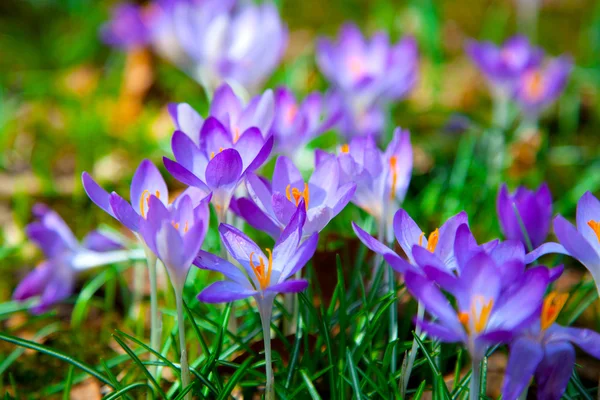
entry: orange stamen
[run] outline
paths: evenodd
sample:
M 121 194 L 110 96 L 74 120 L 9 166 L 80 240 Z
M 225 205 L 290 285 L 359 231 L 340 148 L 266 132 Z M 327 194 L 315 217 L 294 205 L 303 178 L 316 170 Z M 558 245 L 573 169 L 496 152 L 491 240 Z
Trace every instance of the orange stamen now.
M 542 73 L 538 71 L 534 71 L 527 75 L 525 85 L 525 90 L 528 97 L 534 100 L 539 99 L 543 93 L 544 86 L 544 82 Z
M 474 328 L 474 332 L 479 334 L 485 330 L 490 317 L 493 304 L 493 300 L 490 299 L 486 304 L 484 297 L 482 296 L 475 296 L 472 301 L 470 312 L 463 311 L 458 314 L 458 318 L 465 328 L 468 334 L 471 334 L 472 328 Z M 471 326 L 471 321 L 473 322 L 473 326 Z
M 146 219 L 147 210 L 145 208 L 145 204 L 149 206 L 149 202 L 151 195 L 150 191 L 145 189 L 140 197 L 140 201 L 139 205 L 141 216 Z M 160 193 L 158 190 L 155 192 L 155 196 L 159 199 L 160 199 Z
M 298 112 L 298 107 L 295 105 L 291 105 L 287 110 L 285 114 L 285 121 L 289 124 L 291 124 L 294 120 Z
M 259 283 L 261 290 L 265 290 L 269 286 L 272 270 L 272 254 L 271 249 L 267 248 L 265 249 L 268 254 L 268 266 L 265 272 L 265 266 L 263 258 L 259 256 L 259 264 L 258 266 L 254 263 L 253 258 L 254 252 L 250 252 L 249 262 L 252 269 Z
M 593 230 L 596 235 L 599 242 L 600 242 L 600 221 L 597 221 L 591 220 L 587 222 L 588 226 Z
M 297 207 L 302 197 L 305 201 L 305 206 L 308 211 L 308 206 L 310 195 L 309 191 L 309 187 L 307 183 L 304 183 L 304 189 L 302 192 L 296 188 L 292 188 L 291 189 L 291 184 L 288 184 L 286 188 L 286 196 L 289 201 L 292 201 L 292 197 L 294 198 L 295 204 Z M 290 194 L 290 187 L 292 192 Z
M 347 144 L 343 144 L 340 149 L 341 152 L 346 154 L 349 153 L 349 145 Z
M 210 155 L 210 160 L 211 160 L 215 157 L 215 153 L 213 150 Z M 220 147 L 219 149 L 219 153 L 223 151 L 223 147 Z
M 541 329 L 544 330 L 550 327 L 556 320 L 560 312 L 564 306 L 568 298 L 568 294 L 564 293 L 560 294 L 554 291 L 548 294 L 544 300 L 541 316 Z
M 436 228 L 433 232 L 431 232 L 428 238 L 428 241 L 426 249 L 432 253 L 434 252 L 437 246 L 439 239 L 439 229 Z M 423 246 L 423 239 L 426 233 L 422 232 L 419 238 L 418 242 L 419 246 Z
M 239 127 L 235 127 L 234 130 L 234 135 L 233 142 L 234 144 L 239 140 L 240 136 L 240 129 Z M 222 151 L 222 148 L 221 149 Z
M 397 157 L 395 156 L 391 156 L 389 162 L 390 167 L 392 176 L 392 182 L 390 192 L 390 200 L 394 200 L 396 195 L 396 188 L 398 175 L 397 168 Z

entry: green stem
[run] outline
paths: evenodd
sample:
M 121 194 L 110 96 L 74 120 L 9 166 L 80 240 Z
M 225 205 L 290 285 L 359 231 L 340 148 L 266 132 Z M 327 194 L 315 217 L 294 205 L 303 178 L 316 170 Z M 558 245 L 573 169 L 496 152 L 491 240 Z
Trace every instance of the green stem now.
M 272 300 L 270 301 L 263 301 L 259 306 L 259 310 L 262 324 L 263 332 L 265 356 L 266 381 L 265 396 L 265 400 L 275 400 L 274 387 L 274 378 L 272 366 L 271 341 L 270 324 L 272 313 Z
M 469 400 L 479 400 L 480 384 L 481 368 L 481 364 L 479 359 L 473 358 L 472 361 L 472 371 L 470 381 L 470 387 Z
M 177 317 L 179 335 L 180 347 L 181 358 L 180 359 L 182 390 L 189 386 L 190 382 L 190 373 L 188 364 L 186 347 L 185 336 L 185 327 L 184 322 L 183 307 L 182 290 L 177 290 L 176 288 L 175 293 L 176 297 Z M 191 392 L 188 392 L 185 396 L 185 400 L 191 400 Z
M 157 259 L 153 252 L 144 244 L 144 249 L 146 254 L 146 258 L 149 272 L 150 288 L 151 316 L 151 326 L 150 347 L 155 351 L 160 352 L 161 338 L 161 330 L 160 315 L 158 309 L 158 299 L 157 276 Z M 151 375 L 157 378 L 158 366 L 151 366 Z M 150 354 L 150 361 L 155 361 L 157 356 Z
M 402 378 L 402 393 L 404 398 L 406 397 L 405 395 L 408 385 L 413 366 L 415 361 L 418 348 L 418 344 L 416 339 L 414 337 L 408 360 L 407 365 Z M 417 320 L 419 321 L 423 320 L 425 308 L 421 301 L 418 302 L 417 316 Z M 417 323 L 415 330 L 415 334 L 420 337 L 421 333 L 421 329 L 419 324 Z

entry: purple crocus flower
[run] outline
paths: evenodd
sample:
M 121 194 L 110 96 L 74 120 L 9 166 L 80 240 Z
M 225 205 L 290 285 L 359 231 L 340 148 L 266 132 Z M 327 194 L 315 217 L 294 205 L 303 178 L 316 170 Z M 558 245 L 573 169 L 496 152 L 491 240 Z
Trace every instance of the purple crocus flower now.
M 273 115 L 273 102 L 271 91 L 255 98 L 244 108 L 229 86 L 224 84 L 215 94 L 210 111 L 211 116 L 204 120 L 187 104 L 170 105 L 169 109 L 178 129 L 174 133 L 172 139 L 172 148 L 176 161 L 164 157 L 164 165 L 173 177 L 188 185 L 212 192 L 212 201 L 221 217 L 228 210 L 231 199 L 235 190 L 248 174 L 262 165 L 269 157 L 273 144 L 273 137 L 264 138 L 262 128 L 266 132 L 271 126 Z
M 357 137 L 352 139 L 349 144 L 342 145 L 339 149 L 337 157 L 341 172 L 340 177 L 340 182 L 355 182 L 357 186 L 352 202 L 374 217 L 379 225 L 384 224 L 386 228 L 385 233 L 386 242 L 393 241 L 393 234 L 392 221 L 394 213 L 403 201 L 409 185 L 413 164 L 413 157 L 409 131 L 396 128 L 393 138 L 384 153 L 379 149 L 373 137 Z M 317 151 L 317 165 L 324 161 L 329 160 L 333 156 L 321 151 Z
M 405 278 L 406 286 L 413 296 L 423 303 L 427 312 L 436 318 L 436 322 L 423 320 L 416 321 L 424 331 L 444 342 L 462 342 L 476 361 L 481 360 L 490 344 L 507 343 L 533 318 L 541 303 L 542 298 L 550 279 L 549 270 L 544 267 L 536 267 L 525 270 L 524 265 L 512 260 L 501 264 L 482 250 L 466 259 L 457 256 L 457 268 L 452 274 L 437 267 L 433 258 L 416 257 L 417 264 L 426 275 L 412 270 L 406 271 Z M 457 300 L 457 311 L 452 307 L 440 289 L 450 293 Z M 457 255 L 465 250 L 457 239 L 454 251 Z M 523 271 L 515 274 L 506 274 L 507 269 L 511 271 Z
M 36 204 L 33 209 L 33 213 L 38 220 L 29 224 L 25 230 L 28 238 L 40 247 L 47 259 L 41 263 L 19 283 L 13 294 L 13 299 L 20 301 L 39 296 L 39 301 L 32 307 L 31 312 L 37 314 L 45 312 L 55 304 L 67 298 L 73 293 L 76 275 L 83 270 L 116 261 L 113 254 L 104 253 L 123 248 L 122 244 L 116 239 L 97 231 L 89 233 L 80 245 L 68 226 L 58 214 L 43 204 Z
M 568 295 L 551 292 L 545 299 L 542 306 L 540 318 L 535 321 L 510 344 L 510 353 L 503 388 L 503 399 L 510 400 L 516 400 L 529 384 L 531 377 L 535 375 L 537 383 L 537 399 L 560 400 L 565 391 L 575 364 L 575 350 L 572 344 L 575 344 L 590 355 L 600 359 L 600 334 L 591 330 L 571 327 L 564 327 L 555 323 L 557 318 L 567 299 Z
M 175 290 L 181 292 L 183 288 L 187 274 L 202 245 L 207 231 L 209 214 L 206 205 L 209 198 L 205 198 L 200 204 L 195 205 L 191 198 L 184 194 L 171 207 L 167 208 L 158 197 L 153 195 L 149 198 L 147 218 L 143 220 L 140 233 L 147 245 L 152 251 L 164 264 L 168 272 Z
M 527 118 L 532 119 L 536 118 L 543 110 L 554 102 L 559 97 L 567 83 L 568 77 L 572 69 L 572 62 L 570 58 L 566 56 L 562 56 L 552 60 L 545 65 L 529 69 L 521 76 L 515 91 L 514 97 Z
M 268 233 L 276 239 L 290 222 L 301 202 L 306 210 L 306 222 L 303 226 L 302 237 L 306 238 L 317 232 L 321 231 L 329 222 L 335 216 L 347 205 L 354 194 L 357 184 L 350 182 L 340 185 L 339 168 L 337 161 L 333 158 L 318 165 L 309 180 L 305 182 L 301 174 L 292 161 L 285 156 L 281 156 L 276 161 L 272 184 L 253 174 L 248 175 L 247 182 L 247 189 L 252 202 L 247 200 L 238 200 L 237 206 L 240 214 L 251 225 Z
M 501 228 L 506 238 L 520 241 L 527 247 L 532 246 L 535 248 L 542 244 L 548 235 L 552 214 L 552 197 L 548 187 L 544 182 L 535 192 L 521 186 L 513 193 L 509 193 L 507 186 L 504 184 L 499 191 L 497 199 L 497 212 Z M 527 240 L 524 235 L 520 225 L 519 218 L 521 219 L 530 242 L 529 246 Z
M 298 103 L 292 91 L 285 87 L 280 87 L 275 92 L 275 116 L 270 132 L 274 136 L 276 153 L 294 158 L 296 154 L 305 147 L 306 143 L 333 127 L 341 115 L 339 111 L 332 108 L 333 102 L 328 98 L 332 95 L 316 93 L 309 94 L 301 104 Z
M 448 272 L 457 268 L 456 258 L 454 254 L 454 244 L 458 227 L 467 223 L 468 216 L 464 211 L 448 219 L 440 228 L 435 230 L 427 237 L 405 210 L 399 209 L 395 214 L 393 220 L 393 232 L 398 243 L 408 258 L 408 263 L 392 250 L 374 238 L 352 221 L 353 230 L 362 243 L 371 250 L 383 256 L 390 266 L 400 273 L 404 273 L 409 270 L 417 271 L 418 267 L 416 259 L 418 257 L 429 259 L 435 259 L 435 265 Z
M 205 87 L 211 92 L 219 85 L 225 81 L 238 84 L 251 91 L 255 91 L 276 67 L 281 59 L 287 45 L 288 34 L 286 26 L 282 22 L 275 5 L 266 3 L 261 5 L 247 4 L 234 6 L 235 1 L 209 1 L 194 3 L 183 3 L 177 7 L 177 35 L 182 46 L 191 59 L 196 63 L 196 74 Z
M 486 77 L 495 93 L 500 96 L 509 96 L 513 89 L 515 84 L 525 72 L 531 68 L 536 67 L 541 63 L 544 54 L 542 50 L 533 46 L 529 43 L 528 39 L 522 36 L 516 36 L 509 39 L 501 46 L 497 46 L 490 42 L 485 42 L 469 41 L 466 48 L 467 53 L 475 64 Z
M 382 109 L 390 102 L 405 97 L 414 86 L 417 79 L 418 57 L 416 42 L 412 37 L 407 37 L 394 45 L 390 45 L 388 36 L 382 32 L 376 33 L 370 41 L 366 40 L 354 24 L 347 24 L 342 27 L 337 43 L 323 37 L 317 44 L 317 62 L 322 72 L 333 85 L 342 94 L 343 107 L 346 112 L 343 124 L 348 135 L 363 134 L 377 134 L 382 126 L 383 114 Z M 373 123 L 377 123 L 377 129 L 373 129 Z
M 151 43 L 151 36 L 148 24 L 153 16 L 140 6 L 126 3 L 118 5 L 112 10 L 112 19 L 103 26 L 101 30 L 101 39 L 108 45 L 128 50 L 145 46 Z

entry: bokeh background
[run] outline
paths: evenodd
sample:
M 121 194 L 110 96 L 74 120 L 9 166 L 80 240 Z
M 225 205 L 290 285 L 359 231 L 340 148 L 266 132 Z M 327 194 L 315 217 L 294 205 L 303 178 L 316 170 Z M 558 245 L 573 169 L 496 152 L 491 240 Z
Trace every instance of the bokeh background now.
M 31 220 L 31 206 L 42 201 L 59 212 L 80 238 L 100 223 L 118 229 L 117 224 L 89 201 L 80 184 L 81 171 L 88 170 L 108 189 L 127 193 L 133 170 L 142 158 L 149 158 L 162 168 L 162 156 L 170 154 L 169 142 L 173 127 L 166 108 L 168 102 L 188 102 L 204 115 L 208 105 L 202 87 L 179 69 L 146 50 L 126 54 L 100 43 L 98 29 L 109 17 L 112 1 L 73 0 L 1 0 L 0 5 L 0 304 L 0 329 L 30 328 L 32 335 L 49 322 L 14 312 L 15 303 L 7 303 L 18 280 L 40 260 L 42 254 L 24 239 L 23 227 Z M 466 208 L 474 231 L 482 241 L 500 235 L 494 207 L 499 181 L 489 176 L 486 161 L 490 155 L 479 141 L 491 119 L 492 104 L 484 79 L 465 56 L 464 45 L 467 38 L 491 40 L 498 43 L 520 30 L 517 18 L 517 1 L 453 0 L 392 1 L 388 0 L 277 1 L 291 35 L 283 62 L 264 87 L 288 84 L 300 97 L 313 90 L 324 90 L 328 87 L 315 65 L 314 46 L 317 35 L 334 36 L 344 21 L 355 21 L 365 33 L 386 30 L 394 41 L 406 33 L 417 37 L 421 57 L 419 83 L 408 99 L 394 106 L 389 132 L 397 125 L 410 129 L 415 153 L 415 170 L 404 207 L 425 226 L 434 230 L 441 219 Z M 564 94 L 542 117 L 539 132 L 523 140 L 509 135 L 506 140 L 509 160 L 504 178 L 512 189 L 519 183 L 534 187 L 546 180 L 555 198 L 555 212 L 573 217 L 577 199 L 586 189 L 598 194 L 600 181 L 600 3 L 593 0 L 543 0 L 537 28 L 527 28 L 534 41 L 550 55 L 571 54 L 576 64 Z M 94 361 L 104 349 L 111 327 L 117 326 L 122 317 L 117 306 L 112 314 L 86 318 L 84 333 L 70 330 L 69 311 L 58 309 L 51 322 L 74 335 L 53 337 L 53 347 L 74 350 L 82 359 Z M 14 363 L 9 374 L 0 368 L 0 387 L 11 379 L 22 383 L 35 376 L 40 387 L 65 374 L 68 367 L 44 356 Z M 355 247 L 356 241 L 350 237 L 349 221 L 360 217 L 359 210 L 350 206 L 326 228 L 319 253 L 330 264 L 337 249 Z M 581 268 L 571 265 L 564 285 L 583 277 Z M 327 147 L 336 142 L 333 131 L 311 145 Z M 594 306 L 585 322 L 598 329 Z M 14 349 L 0 342 L 0 356 Z M 168 178 L 169 187 L 182 188 L 175 180 Z

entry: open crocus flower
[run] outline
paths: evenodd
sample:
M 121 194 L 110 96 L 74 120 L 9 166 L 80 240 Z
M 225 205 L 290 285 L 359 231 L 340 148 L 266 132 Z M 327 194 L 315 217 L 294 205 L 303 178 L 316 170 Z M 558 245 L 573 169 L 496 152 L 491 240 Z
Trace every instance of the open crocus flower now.
M 339 149 L 337 157 L 340 167 L 340 179 L 341 183 L 350 182 L 355 182 L 357 186 L 352 202 L 364 210 L 375 218 L 379 226 L 385 224 L 385 240 L 390 243 L 393 239 L 392 220 L 395 212 L 403 201 L 407 191 L 412 171 L 413 161 L 412 147 L 410 141 L 410 135 L 408 131 L 396 128 L 393 138 L 384 153 L 380 151 L 373 137 L 358 137 L 351 140 L 349 144 L 342 145 Z M 317 151 L 317 165 L 324 161 L 329 160 L 333 156 L 321 151 Z
M 349 182 L 342 185 L 339 180 L 339 167 L 337 161 L 333 158 L 318 165 L 309 180 L 305 182 L 301 174 L 292 161 L 284 156 L 280 156 L 276 162 L 271 185 L 254 174 L 249 175 L 247 181 L 247 190 L 252 201 L 238 201 L 238 209 L 242 217 L 247 220 L 249 224 L 268 233 L 275 239 L 290 222 L 301 202 L 306 210 L 306 222 L 303 226 L 302 236 L 305 238 L 321 230 L 347 205 L 354 194 L 356 184 Z
M 572 344 L 575 344 L 593 357 L 600 358 L 600 334 L 591 330 L 571 327 L 564 327 L 555 323 L 557 318 L 567 299 L 568 295 L 551 292 L 545 299 L 542 306 L 540 318 L 534 322 L 510 344 L 510 353 L 504 381 L 502 398 L 508 400 L 516 400 L 527 387 L 534 374 L 537 384 L 537 395 L 538 399 L 559 400 L 565 391 L 575 364 L 575 350 Z
M 212 192 L 212 201 L 222 219 L 228 209 L 234 191 L 247 175 L 262 165 L 269 157 L 273 144 L 273 138 L 264 139 L 261 129 L 269 129 L 272 119 L 272 96 L 269 92 L 252 100 L 244 110 L 239 100 L 228 85 L 224 85 L 217 92 L 211 106 L 211 116 L 204 120 L 189 106 L 180 104 L 171 106 L 170 110 L 177 127 L 186 131 L 178 130 L 174 132 L 172 139 L 172 148 L 176 161 L 164 157 L 164 165 L 173 177 L 188 185 Z
M 256 90 L 278 64 L 287 46 L 288 32 L 279 15 L 276 7 L 272 4 L 255 5 L 250 3 L 235 5 L 235 1 L 180 2 L 176 10 L 177 35 L 182 46 L 191 59 L 196 63 L 196 74 L 211 93 L 218 85 L 225 81 L 238 84 L 251 91 Z
M 340 112 L 335 110 L 334 103 L 329 99 L 330 95 L 323 95 L 319 93 L 310 93 L 300 105 L 291 90 L 285 87 L 280 87 L 275 92 L 275 116 L 271 129 L 271 133 L 275 138 L 275 152 L 292 158 L 305 147 L 306 143 L 333 127 L 340 117 Z
M 344 125 L 347 129 L 344 133 L 351 135 L 358 134 L 363 135 L 368 133 L 375 134 L 380 132 L 378 128 L 374 133 L 372 125 L 364 122 L 377 122 L 381 114 L 380 109 L 393 101 L 405 97 L 414 86 L 417 78 L 418 56 L 416 41 L 411 37 L 406 38 L 394 45 L 390 45 L 388 36 L 382 32 L 378 33 L 369 41 L 364 38 L 358 28 L 352 24 L 345 24 L 341 31 L 337 43 L 321 38 L 317 45 L 317 62 L 322 72 L 342 94 L 345 112 Z
M 543 52 L 541 49 L 531 46 L 527 38 L 520 36 L 516 36 L 507 40 L 501 47 L 489 42 L 484 42 L 470 41 L 467 45 L 466 50 L 473 62 L 485 76 L 498 96 L 509 96 L 513 87 L 520 77 L 529 69 L 537 66 L 541 63 L 543 56 Z
M 541 245 L 547 237 L 549 231 L 552 214 L 552 197 L 547 185 L 544 182 L 535 192 L 521 186 L 513 193 L 509 193 L 506 185 L 502 186 L 498 194 L 497 201 L 497 211 L 501 228 L 506 238 L 520 241 L 527 247 L 532 246 L 535 248 Z M 525 237 L 519 221 L 520 217 L 530 242 Z
M 406 271 L 405 278 L 406 286 L 413 296 L 423 303 L 427 312 L 436 318 L 436 322 L 423 320 L 416 321 L 424 331 L 444 342 L 462 342 L 469 351 L 475 362 L 479 363 L 490 345 L 509 342 L 532 318 L 539 308 L 545 290 L 549 282 L 549 271 L 544 267 L 537 267 L 525 270 L 520 274 L 511 275 L 511 282 L 506 282 L 506 276 L 503 272 L 505 265 L 499 264 L 489 255 L 481 251 L 464 262 L 457 257 L 458 264 L 455 273 L 448 273 L 428 262 L 420 263 L 418 259 L 420 269 L 426 273 L 426 277 L 414 271 Z M 452 307 L 440 288 L 451 294 L 457 300 L 457 311 Z
M 195 206 L 191 198 L 186 195 L 182 195 L 178 202 L 167 208 L 158 197 L 152 195 L 149 200 L 149 211 L 141 226 L 140 233 L 151 250 L 164 264 L 168 272 L 175 290 L 182 291 L 187 274 L 202 245 L 207 231 L 209 214 L 206 205 L 209 198 L 204 199 L 202 203 Z
M 33 212 L 38 220 L 28 225 L 25 230 L 28 238 L 40 247 L 47 258 L 22 280 L 14 291 L 13 298 L 20 301 L 33 297 L 39 296 L 39 300 L 31 311 L 36 314 L 45 312 L 53 305 L 70 296 L 73 292 L 76 275 L 83 270 L 101 265 L 123 260 L 124 253 L 115 254 L 114 250 L 122 249 L 122 244 L 113 238 L 96 231 L 90 232 L 81 245 L 77 240 L 68 226 L 58 214 L 41 203 L 33 207 Z
M 572 68 L 572 62 L 569 57 L 563 56 L 552 60 L 544 66 L 529 69 L 522 75 L 516 87 L 514 96 L 516 101 L 520 106 L 527 119 L 535 119 L 543 110 L 554 102 L 559 97 L 567 83 L 568 77 Z
M 399 209 L 394 216 L 393 231 L 400 246 L 408 258 L 409 264 L 392 250 L 377 240 L 353 222 L 352 226 L 356 235 L 366 247 L 382 256 L 397 272 L 401 273 L 418 268 L 417 259 L 431 260 L 431 256 L 436 260 L 434 264 L 448 272 L 456 268 L 456 259 L 454 255 L 454 245 L 457 229 L 462 225 L 467 223 L 467 215 L 464 211 L 448 219 L 440 228 L 435 230 L 427 237 L 405 210 Z

